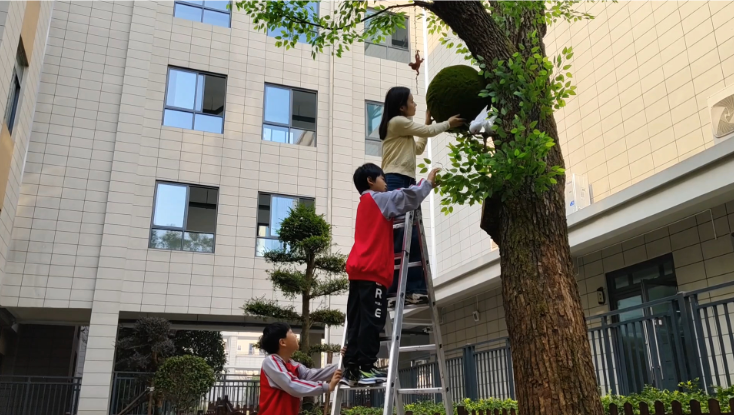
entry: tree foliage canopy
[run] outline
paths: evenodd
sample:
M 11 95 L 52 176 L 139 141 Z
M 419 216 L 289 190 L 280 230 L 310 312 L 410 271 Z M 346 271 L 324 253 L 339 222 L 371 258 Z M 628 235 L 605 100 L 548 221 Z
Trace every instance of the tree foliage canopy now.
M 169 357 L 189 355 L 200 357 L 209 365 L 216 374 L 222 373 L 226 362 L 226 355 L 223 338 L 220 332 L 212 331 L 184 330 L 173 330 L 169 321 L 163 318 L 147 317 L 136 321 L 133 327 L 127 327 L 120 329 L 116 346 L 116 370 L 132 371 L 154 373 Z
M 187 411 L 195 408 L 202 396 L 211 389 L 215 382 L 214 372 L 204 359 L 190 355 L 172 357 L 166 360 L 156 373 L 155 378 L 156 391 L 160 392 L 179 411 Z
M 340 56 L 354 44 L 366 41 L 378 42 L 405 24 L 406 9 L 421 8 L 425 14 L 416 10 L 417 18 L 425 18 L 429 34 L 438 35 L 442 44 L 462 55 L 486 77 L 486 87 L 482 95 L 492 100 L 489 116 L 499 116 L 491 131 L 482 136 L 472 135 L 465 131 L 457 134 L 456 141 L 450 145 L 449 159 L 451 165 L 443 170 L 441 179 L 442 211 L 447 214 L 453 211 L 453 205 L 482 203 L 489 199 L 500 203 L 510 199 L 520 190 L 531 189 L 539 194 L 557 183 L 564 170 L 562 165 L 546 163 L 547 154 L 557 143 L 542 127 L 542 122 L 556 109 L 563 107 L 567 98 L 575 93 L 568 61 L 574 55 L 570 47 L 552 59 L 546 58 L 541 40 L 548 26 L 560 20 L 571 22 L 594 17 L 573 8 L 579 1 L 488 1 L 464 2 L 453 10 L 480 8 L 486 16 L 482 22 L 490 29 L 493 41 L 488 43 L 484 56 L 467 46 L 447 22 L 450 12 L 448 2 L 418 0 L 402 4 L 383 5 L 378 2 L 356 1 L 332 3 L 330 12 L 322 9 L 316 14 L 310 1 L 238 1 L 236 7 L 251 16 L 257 30 L 282 28 L 282 34 L 276 38 L 276 45 L 291 49 L 303 36 L 312 47 L 313 56 L 329 47 L 331 53 Z M 421 169 L 428 171 L 431 160 L 426 159 Z
M 290 322 L 300 325 L 302 329 L 300 354 L 294 357 L 302 363 L 309 365 L 313 363 L 309 356 L 311 350 L 308 336 L 312 325 L 330 326 L 343 324 L 345 317 L 343 312 L 322 307 L 314 311 L 311 310 L 311 301 L 323 297 L 345 293 L 348 288 L 348 281 L 345 275 L 346 256 L 338 253 L 331 253 L 331 225 L 326 222 L 322 215 L 316 214 L 314 207 L 299 203 L 280 224 L 279 237 L 283 247 L 265 252 L 265 258 L 267 262 L 274 264 L 274 268 L 268 272 L 270 281 L 289 300 L 301 299 L 301 312 L 297 311 L 295 306 L 264 297 L 250 300 L 242 308 L 249 315 Z

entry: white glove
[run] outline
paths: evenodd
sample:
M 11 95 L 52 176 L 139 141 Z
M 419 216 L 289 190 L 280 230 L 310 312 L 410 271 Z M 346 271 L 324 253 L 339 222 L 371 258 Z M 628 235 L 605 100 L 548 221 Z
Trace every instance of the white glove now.
M 488 107 L 485 107 L 475 119 L 471 121 L 469 129 L 472 134 L 477 134 L 483 132 L 489 132 L 493 126 L 497 116 L 493 116 L 488 119 Z

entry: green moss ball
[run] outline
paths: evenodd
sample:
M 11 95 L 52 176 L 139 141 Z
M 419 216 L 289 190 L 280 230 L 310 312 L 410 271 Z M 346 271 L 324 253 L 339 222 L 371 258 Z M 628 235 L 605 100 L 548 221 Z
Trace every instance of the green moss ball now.
M 487 98 L 482 98 L 478 95 L 486 86 L 486 82 L 483 76 L 479 75 L 478 71 L 473 67 L 464 65 L 448 66 L 438 72 L 429 85 L 426 96 L 427 106 L 433 118 L 438 122 L 446 121 L 452 116 L 458 114 L 468 122 L 474 119 L 491 101 Z

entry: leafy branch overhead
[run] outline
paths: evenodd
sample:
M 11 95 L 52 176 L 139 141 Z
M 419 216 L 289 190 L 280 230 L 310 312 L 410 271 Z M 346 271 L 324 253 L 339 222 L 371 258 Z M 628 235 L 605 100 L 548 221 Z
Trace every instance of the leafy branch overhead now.
M 498 121 L 486 137 L 478 137 L 467 132 L 458 132 L 449 152 L 450 167 L 444 170 L 441 179 L 442 211 L 448 214 L 453 210 L 452 205 L 481 203 L 490 198 L 505 202 L 520 190 L 530 189 L 539 193 L 546 191 L 565 172 L 562 165 L 548 164 L 547 155 L 556 142 L 544 129 L 542 123 L 556 109 L 563 107 L 567 98 L 575 94 L 568 62 L 574 54 L 569 47 L 553 59 L 546 58 L 541 41 L 547 26 L 561 20 L 569 22 L 594 18 L 587 13 L 574 10 L 577 1 L 486 1 L 462 3 L 462 8 L 479 10 L 488 17 L 485 23 L 496 32 L 485 57 L 477 50 L 472 50 L 460 39 L 473 35 L 471 28 L 452 30 L 449 25 L 456 10 L 449 2 L 433 2 L 417 1 L 387 6 L 375 2 L 355 1 L 328 4 L 333 10 L 317 9 L 314 2 L 302 1 L 281 2 L 269 1 L 240 1 L 235 5 L 252 17 L 256 30 L 283 28 L 275 45 L 293 48 L 303 35 L 312 47 L 313 56 L 331 46 L 331 52 L 339 56 L 353 44 L 368 40 L 379 41 L 405 24 L 406 10 L 416 8 L 424 10 L 428 31 L 432 35 L 438 34 L 440 43 L 462 55 L 480 69 L 486 80 L 486 87 L 481 93 L 490 108 L 489 117 L 497 116 Z M 430 159 L 422 166 L 427 172 Z M 424 14 L 416 10 L 417 17 L 422 18 Z

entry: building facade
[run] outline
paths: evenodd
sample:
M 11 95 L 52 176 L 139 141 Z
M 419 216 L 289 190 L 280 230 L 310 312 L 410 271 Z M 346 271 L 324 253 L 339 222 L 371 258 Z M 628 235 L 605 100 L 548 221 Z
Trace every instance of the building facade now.
M 569 238 L 601 390 L 625 393 L 641 389 L 644 384 L 675 389 L 678 382 L 699 378 L 711 385 L 729 386 L 734 360 L 730 339 L 731 304 L 734 296 L 734 210 L 734 162 L 730 103 L 734 88 L 734 32 L 728 23 L 734 16 L 734 5 L 728 2 L 643 1 L 611 3 L 584 3 L 577 6 L 596 19 L 552 26 L 544 39 L 549 57 L 570 46 L 574 51 L 571 72 L 578 92 L 555 115 L 566 165 Z M 475 359 L 491 360 L 500 376 L 480 378 L 475 396 L 487 397 L 492 394 L 490 386 L 503 385 L 501 396 L 509 396 L 506 362 L 487 356 L 504 348 L 507 334 L 500 284 L 499 253 L 478 226 L 481 212 L 477 207 L 460 207 L 447 217 L 435 212 L 437 264 L 437 295 L 442 311 L 445 341 L 458 360 L 469 346 Z M 437 38 L 429 38 L 428 69 L 431 75 L 447 65 L 461 64 L 463 60 L 440 44 Z M 447 164 L 446 145 L 451 139 L 447 136 L 432 141 L 434 160 Z M 584 202 L 575 209 L 570 202 Z
M 275 46 L 278 31 L 260 32 L 244 13 L 227 9 L 225 2 L 52 2 L 0 2 L 0 81 L 4 119 L 0 143 L 0 281 L 2 375 L 48 375 L 23 364 L 29 357 L 28 340 L 58 336 L 68 350 L 54 374 L 81 377 L 78 414 L 108 414 L 113 380 L 114 344 L 118 327 L 143 316 L 165 316 L 177 327 L 258 332 L 263 322 L 244 316 L 240 307 L 250 298 L 286 299 L 272 289 L 262 251 L 276 244 L 279 223 L 294 203 L 311 203 L 334 227 L 335 250 L 349 253 L 358 198 L 350 176 L 364 162 L 380 163 L 377 132 L 384 93 L 395 84 L 411 87 L 422 120 L 426 85 L 439 69 L 465 61 L 427 33 L 422 20 L 410 13 L 405 26 L 381 43 L 358 44 L 339 58 L 324 53 L 312 58 L 310 46 L 301 42 L 289 51 Z M 645 2 L 579 4 L 597 19 L 552 27 L 545 39 L 549 56 L 567 46 L 574 46 L 573 70 L 579 94 L 556 114 L 569 177 L 569 235 L 582 296 L 602 387 L 615 388 L 649 380 L 664 386 L 694 370 L 659 371 L 682 348 L 667 340 L 651 352 L 630 329 L 647 330 L 661 312 L 645 304 L 684 292 L 719 287 L 696 295 L 700 303 L 732 299 L 734 289 L 717 286 L 734 278 L 734 140 L 726 140 L 726 97 L 734 94 L 734 31 L 726 23 L 734 17 L 734 6 L 728 2 Z M 457 207 L 450 216 L 442 216 L 434 194 L 423 205 L 446 348 L 461 351 L 503 341 L 507 333 L 500 291 L 499 250 L 479 228 L 479 207 Z M 622 374 L 627 349 L 661 356 L 640 376 Z M 227 337 L 232 368 L 257 365 L 238 359 L 254 338 Z M 447 165 L 448 134 L 431 139 L 426 157 Z M 732 359 L 731 342 L 700 358 L 715 368 Z M 407 64 L 417 50 L 426 58 L 419 77 Z M 312 306 L 345 307 L 344 297 L 334 297 Z M 507 369 L 486 370 L 503 375 L 487 383 L 508 385 Z M 314 334 L 339 343 L 340 328 Z M 695 339 L 717 340 L 723 336 L 695 329 Z M 462 395 L 502 395 L 487 389 L 473 392 L 464 384 Z M 313 13 L 328 13 L 333 3 L 322 1 Z M 592 330 L 617 323 L 617 332 Z M 40 341 L 36 354 L 55 343 Z M 609 337 L 620 346 L 602 349 Z
M 405 29 L 380 44 L 371 43 L 336 58 L 325 52 L 312 59 L 310 47 L 302 42 L 289 51 L 275 46 L 277 32 L 259 33 L 244 13 L 228 10 L 225 2 L 61 2 L 3 2 L 1 86 L 11 97 L 16 67 L 22 67 L 17 114 L 5 118 L 3 138 L 3 186 L 0 237 L 0 303 L 9 314 L 8 330 L 29 325 L 89 326 L 78 414 L 102 414 L 108 411 L 117 327 L 146 315 L 160 315 L 181 326 L 237 327 L 237 331 L 261 330 L 262 322 L 244 317 L 241 307 L 247 299 L 263 297 L 288 301 L 272 289 L 261 251 L 275 243 L 279 222 L 294 203 L 310 203 L 333 224 L 335 249 L 347 254 L 351 246 L 357 194 L 350 178 L 355 168 L 367 161 L 379 163 L 379 144 L 370 136 L 385 91 L 393 85 L 415 85 L 415 73 L 406 65 L 416 45 L 422 45 L 422 30 Z M 330 307 L 345 307 L 345 298 L 330 298 Z M 342 331 L 336 330 L 330 338 L 338 343 Z M 329 12 L 330 3 L 324 1 L 319 12 Z

